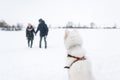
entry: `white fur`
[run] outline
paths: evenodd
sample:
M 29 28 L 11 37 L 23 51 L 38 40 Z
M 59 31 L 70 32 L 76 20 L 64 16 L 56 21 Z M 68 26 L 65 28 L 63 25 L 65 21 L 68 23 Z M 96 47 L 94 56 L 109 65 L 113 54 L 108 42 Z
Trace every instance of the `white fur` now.
M 82 47 L 82 43 L 83 43 L 81 38 L 77 30 L 70 31 L 66 30 L 65 32 L 64 43 L 67 50 L 67 53 L 74 56 L 81 57 L 85 56 L 86 58 L 85 53 L 86 53 L 84 49 Z M 74 63 L 70 68 L 71 69 L 68 69 L 69 80 L 94 80 L 91 72 L 91 67 L 90 63 L 88 59 L 84 60 L 81 60 Z M 65 66 L 70 66 L 70 64 L 76 59 L 69 57 L 67 57 L 67 65 Z M 81 46 L 76 46 L 72 48 L 70 48 L 71 46 L 76 45 L 78 44 Z
M 73 45 L 78 44 L 82 45 L 83 41 L 82 43 L 82 39 L 81 39 L 79 34 L 77 30 L 71 31 L 71 32 L 67 30 L 66 29 L 65 36 L 66 34 L 66 39 L 64 41 L 66 49 L 70 49 L 68 48 L 71 47 Z M 77 37 L 76 38 L 76 36 L 77 36 Z

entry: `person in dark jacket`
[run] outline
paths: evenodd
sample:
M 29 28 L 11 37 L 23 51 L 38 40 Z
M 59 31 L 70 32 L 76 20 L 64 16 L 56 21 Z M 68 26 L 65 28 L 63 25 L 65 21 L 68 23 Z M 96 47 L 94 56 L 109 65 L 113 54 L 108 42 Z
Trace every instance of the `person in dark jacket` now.
M 42 37 L 43 39 L 44 37 L 45 47 L 46 49 L 47 47 L 47 43 L 46 38 L 48 34 L 48 28 L 44 20 L 43 19 L 39 19 L 39 23 L 36 31 L 36 35 L 39 30 L 40 32 L 40 37 L 39 48 L 41 48 Z
M 26 29 L 26 35 L 28 42 L 28 47 L 32 48 L 34 37 L 35 31 L 32 25 L 29 23 Z M 31 44 L 30 45 L 30 43 L 31 43 Z

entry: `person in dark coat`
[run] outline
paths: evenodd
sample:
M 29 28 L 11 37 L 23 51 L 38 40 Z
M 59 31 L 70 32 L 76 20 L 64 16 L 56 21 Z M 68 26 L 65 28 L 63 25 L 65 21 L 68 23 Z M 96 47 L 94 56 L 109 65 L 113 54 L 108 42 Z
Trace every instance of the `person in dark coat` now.
M 43 38 L 44 38 L 45 48 L 47 48 L 47 43 L 46 38 L 48 34 L 48 28 L 44 20 L 40 19 L 39 18 L 39 23 L 36 31 L 36 35 L 39 30 L 40 32 L 40 37 L 39 48 L 41 48 L 41 43 Z
M 35 31 L 32 25 L 30 24 L 29 23 L 26 29 L 26 35 L 28 42 L 28 47 L 32 48 L 34 37 Z M 31 43 L 31 44 L 30 45 L 30 43 Z

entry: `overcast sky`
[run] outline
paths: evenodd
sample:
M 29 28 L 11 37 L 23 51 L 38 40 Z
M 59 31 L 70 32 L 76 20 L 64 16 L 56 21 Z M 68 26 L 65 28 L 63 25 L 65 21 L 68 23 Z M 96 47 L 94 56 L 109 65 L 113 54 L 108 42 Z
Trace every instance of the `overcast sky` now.
M 96 23 L 96 25 L 101 26 L 105 25 L 112 26 L 115 24 L 120 25 L 120 0 L 0 0 L 0 20 L 3 19 L 8 23 L 11 24 L 22 23 L 25 25 L 27 25 L 27 23 L 31 23 L 36 26 L 37 26 L 39 17 L 40 18 L 43 18 L 49 26 L 50 24 L 53 26 L 60 25 L 60 26 L 64 25 L 69 21 L 71 21 L 75 23 L 76 24 L 80 23 L 82 25 L 89 25 L 91 21 L 92 22 Z

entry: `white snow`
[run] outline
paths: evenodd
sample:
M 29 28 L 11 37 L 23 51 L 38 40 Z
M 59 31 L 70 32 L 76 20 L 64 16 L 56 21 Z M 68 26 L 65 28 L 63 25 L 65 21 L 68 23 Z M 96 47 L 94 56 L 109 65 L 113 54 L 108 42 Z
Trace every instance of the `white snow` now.
M 47 39 L 48 44 L 48 48 L 46 49 L 44 49 L 44 43 L 41 50 L 39 47 L 39 34 L 36 35 L 34 39 L 33 48 L 28 48 L 27 45 L 27 41 L 25 35 L 25 31 L 12 32 L 6 31 L 0 31 L 0 76 L 0 80 L 68 80 L 67 71 L 67 70 L 63 68 L 65 66 L 66 60 L 66 56 L 67 54 L 64 45 L 64 40 L 63 42 L 64 34 L 64 29 L 50 29 Z M 95 80 L 120 80 L 120 48 L 120 36 L 119 38 L 120 30 L 118 29 L 115 30 L 111 29 L 85 29 L 79 29 L 79 32 L 82 37 L 84 43 L 83 46 L 86 50 L 87 52 L 86 54 L 91 61 L 92 65 L 92 69 Z

